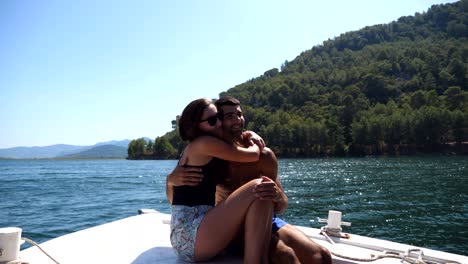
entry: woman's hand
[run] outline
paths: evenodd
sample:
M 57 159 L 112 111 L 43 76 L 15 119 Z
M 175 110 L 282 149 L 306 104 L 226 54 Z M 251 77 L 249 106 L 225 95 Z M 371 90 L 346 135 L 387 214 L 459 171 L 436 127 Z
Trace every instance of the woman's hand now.
M 259 135 L 252 131 L 246 131 L 244 132 L 243 132 L 242 136 L 247 145 L 251 145 L 256 144 L 260 149 L 261 150 L 265 147 L 265 143 L 264 141 Z

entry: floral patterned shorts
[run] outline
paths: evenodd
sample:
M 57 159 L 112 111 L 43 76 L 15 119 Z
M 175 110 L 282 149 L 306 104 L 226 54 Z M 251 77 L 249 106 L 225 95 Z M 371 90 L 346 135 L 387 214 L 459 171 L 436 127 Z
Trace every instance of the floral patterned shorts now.
M 214 207 L 207 205 L 200 205 L 191 207 L 182 205 L 172 205 L 171 227 L 170 238 L 172 246 L 180 258 L 186 261 L 194 262 L 194 249 L 198 227 L 207 211 Z

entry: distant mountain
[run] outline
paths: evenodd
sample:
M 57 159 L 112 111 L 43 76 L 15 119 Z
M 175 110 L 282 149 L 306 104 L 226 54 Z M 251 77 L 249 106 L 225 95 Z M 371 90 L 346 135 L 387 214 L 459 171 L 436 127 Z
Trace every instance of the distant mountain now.
M 119 146 L 127 148 L 129 143 L 130 143 L 130 140 L 126 139 L 118 141 L 114 140 L 105 142 L 101 142 L 94 145 L 95 146 L 110 145 Z
M 4 149 L 0 149 L 0 157 L 7 158 L 20 159 L 51 158 L 55 157 L 64 153 L 70 153 L 82 151 L 85 146 L 81 146 L 61 144 L 48 146 L 40 147 L 17 147 Z
M 123 155 L 119 152 L 115 152 L 115 149 L 111 150 L 110 148 L 103 148 L 109 150 L 109 153 L 103 153 L 102 150 L 98 150 L 99 155 L 94 157 L 99 157 L 103 156 L 108 157 L 114 157 L 115 153 L 120 153 L 118 157 L 126 157 L 128 144 L 131 140 L 125 139 L 119 141 L 115 140 L 104 142 L 97 143 L 91 146 L 79 146 L 75 145 L 59 144 L 41 147 L 16 147 L 12 148 L 0 149 L 0 158 L 25 159 L 41 159 L 45 158 L 68 157 L 72 156 L 76 154 L 90 150 L 96 147 L 109 145 L 114 146 L 120 147 L 125 149 L 125 154 Z
M 82 146 L 81 148 L 69 150 L 65 150 L 55 154 L 55 155 L 50 158 L 58 157 L 63 156 L 64 156 L 80 152 L 85 151 L 85 150 L 93 148 L 93 146 Z
M 67 155 L 58 157 L 56 158 L 123 158 L 127 157 L 127 147 L 125 147 L 114 145 L 98 145 L 100 146 L 93 147 L 91 148 L 80 152 Z

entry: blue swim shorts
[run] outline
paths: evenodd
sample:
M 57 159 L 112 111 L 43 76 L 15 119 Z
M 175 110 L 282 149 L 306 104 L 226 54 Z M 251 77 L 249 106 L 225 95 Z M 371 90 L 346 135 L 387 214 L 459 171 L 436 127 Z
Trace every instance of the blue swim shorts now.
M 172 210 L 170 232 L 170 237 L 171 243 L 177 255 L 185 261 L 194 262 L 194 249 L 196 238 L 198 228 L 206 212 L 210 210 L 213 206 L 205 205 L 193 206 L 193 207 L 181 205 L 173 205 Z
M 277 232 L 280 228 L 287 224 L 288 223 L 283 220 L 275 216 L 273 216 L 272 221 L 272 234 Z

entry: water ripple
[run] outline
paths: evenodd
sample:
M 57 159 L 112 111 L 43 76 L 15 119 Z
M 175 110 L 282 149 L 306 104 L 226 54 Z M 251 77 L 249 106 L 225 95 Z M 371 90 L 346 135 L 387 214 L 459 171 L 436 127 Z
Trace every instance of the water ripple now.
M 464 157 L 405 157 L 401 158 L 370 158 L 282 159 L 279 164 L 279 175 L 290 202 L 286 213 L 281 216 L 293 224 L 317 227 L 322 226 L 314 220 L 318 217 L 326 218 L 329 209 L 343 211 L 343 220 L 352 222 L 352 227 L 346 227 L 347 232 L 468 255 L 468 176 L 468 160 Z M 176 166 L 176 161 L 74 160 L 61 161 L 45 160 L 1 160 L 0 167 L 0 197 L 9 197 L 0 203 L 0 226 L 18 226 L 23 228 L 25 236 L 40 242 L 62 235 L 136 214 L 137 209 L 150 207 L 169 214 L 170 208 L 165 197 L 165 177 Z

